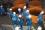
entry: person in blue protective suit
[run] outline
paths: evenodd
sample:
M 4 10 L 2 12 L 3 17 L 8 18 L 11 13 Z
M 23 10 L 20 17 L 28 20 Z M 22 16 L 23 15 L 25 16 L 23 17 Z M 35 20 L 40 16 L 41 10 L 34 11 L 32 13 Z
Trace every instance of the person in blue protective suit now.
M 15 30 L 15 28 L 18 24 L 18 15 L 17 17 L 16 12 L 12 12 L 14 13 L 10 14 L 12 22 L 12 24 L 14 28 L 13 30 Z
M 26 18 L 26 20 L 27 30 L 30 30 L 32 25 L 32 21 L 30 17 L 32 16 L 30 15 L 29 14 Z
M 38 19 L 38 25 L 40 25 L 41 27 L 42 23 L 42 19 L 43 15 L 39 15 L 38 17 L 39 21 Z
M 44 11 L 41 11 L 41 13 L 39 14 L 39 16 L 38 16 L 38 27 L 40 26 L 41 27 L 41 30 L 42 30 L 42 26 L 43 26 L 43 14 L 44 14 Z M 39 30 L 40 30 L 40 27 Z M 38 28 L 37 28 L 38 29 Z
M 41 11 L 41 12 L 38 17 L 38 26 L 42 26 L 43 22 L 43 15 L 44 11 Z
M 21 29 L 22 30 L 23 30 L 24 19 L 23 19 L 21 14 L 19 14 L 18 18 L 19 16 L 19 25 Z
M 23 22 L 22 13 L 24 11 L 20 8 L 18 8 L 16 12 L 17 12 L 19 18 L 18 21 L 18 25 L 20 26 L 21 30 L 23 30 L 23 26 L 24 20 Z
M 7 14 L 10 18 L 11 17 L 10 14 L 12 14 L 12 8 L 7 8 L 8 11 Z
M 24 9 L 23 14 L 23 15 L 26 19 L 27 30 L 30 30 L 31 25 L 32 27 L 32 22 L 30 16 L 31 18 L 31 16 L 28 9 Z
M 5 11 L 2 4 L 0 7 L 0 15 L 4 14 Z
M 17 24 L 18 19 L 18 15 L 17 17 L 16 12 L 13 12 L 11 15 L 12 19 L 11 17 L 13 25 Z
M 25 17 L 29 15 L 29 10 L 25 7 L 27 6 L 24 6 L 23 11 L 23 16 L 25 16 Z

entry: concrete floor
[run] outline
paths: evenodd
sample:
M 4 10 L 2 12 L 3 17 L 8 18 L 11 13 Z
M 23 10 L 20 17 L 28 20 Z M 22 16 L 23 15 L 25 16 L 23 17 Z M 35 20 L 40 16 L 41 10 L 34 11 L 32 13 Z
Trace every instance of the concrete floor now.
M 11 19 L 7 16 L 0 16 L 0 30 L 13 30 L 13 25 L 12 27 Z M 26 30 L 26 27 L 24 27 L 24 30 Z
M 0 16 L 0 30 L 12 30 L 13 28 L 11 21 L 11 19 L 7 16 Z M 26 27 L 24 27 L 24 30 L 26 30 Z M 44 28 L 43 30 L 45 30 Z
M 9 17 L 7 16 L 0 16 L 0 25 L 3 24 L 11 24 L 11 21 Z
M 2 30 L 3 26 L 6 25 L 11 25 L 11 21 L 9 17 L 7 16 L 0 16 L 0 30 Z M 11 28 L 7 29 L 9 30 Z M 3 30 L 4 30 L 4 29 L 3 28 Z

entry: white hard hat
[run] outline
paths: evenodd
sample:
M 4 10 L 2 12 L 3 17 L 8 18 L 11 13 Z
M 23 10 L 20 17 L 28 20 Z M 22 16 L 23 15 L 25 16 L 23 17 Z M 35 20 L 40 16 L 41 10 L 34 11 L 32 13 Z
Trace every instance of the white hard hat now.
M 12 11 L 12 8 L 8 9 Z
M 18 8 L 18 11 L 21 11 L 21 8 Z
M 40 14 L 44 14 L 44 11 L 41 11 Z
M 16 14 L 16 12 L 13 12 L 13 14 Z
M 21 18 L 23 16 L 21 15 L 17 16 Z
M 29 13 L 29 10 L 26 10 L 27 13 Z
M 26 9 L 26 7 L 25 5 L 23 9 Z
M 31 15 L 27 16 L 30 18 L 31 18 Z

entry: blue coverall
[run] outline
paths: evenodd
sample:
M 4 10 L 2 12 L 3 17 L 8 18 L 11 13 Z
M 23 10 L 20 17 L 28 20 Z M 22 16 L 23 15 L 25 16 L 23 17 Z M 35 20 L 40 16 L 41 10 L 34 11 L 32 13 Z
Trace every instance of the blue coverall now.
M 38 17 L 38 25 L 41 26 L 42 26 L 43 20 L 43 15 L 40 14 Z
M 27 30 L 30 30 L 31 25 L 32 27 L 32 22 L 30 18 L 28 17 L 29 15 L 30 14 L 26 12 L 26 8 L 23 13 L 23 15 L 26 19 L 27 26 Z
M 0 7 L 0 15 L 4 14 L 5 11 L 3 7 Z
M 20 22 L 19 20 L 19 25 L 21 29 L 22 30 L 23 30 L 23 26 L 24 22 L 22 18 L 19 18 Z
M 14 29 L 12 30 L 15 30 L 15 28 L 18 24 L 18 16 L 17 15 L 12 13 L 13 14 L 10 14 L 11 19 Z

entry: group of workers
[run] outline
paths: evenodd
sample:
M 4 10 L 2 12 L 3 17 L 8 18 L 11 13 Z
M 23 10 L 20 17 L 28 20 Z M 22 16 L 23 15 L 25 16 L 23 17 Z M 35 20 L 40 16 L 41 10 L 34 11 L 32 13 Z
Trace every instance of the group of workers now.
M 28 8 L 27 9 L 25 5 L 23 9 L 21 8 L 16 8 L 18 9 L 14 12 L 13 13 L 12 8 L 7 9 L 9 10 L 7 14 L 11 19 L 12 23 L 14 27 L 14 30 L 15 30 L 15 28 L 17 25 L 20 26 L 21 30 L 23 30 L 24 22 L 27 22 L 25 23 L 27 27 L 27 30 L 31 30 L 31 28 L 34 30 L 32 27 L 32 22 L 31 15 Z M 43 13 L 45 12 L 41 11 L 41 12 L 38 16 L 38 20 L 37 18 L 38 22 L 39 23 L 37 23 L 39 27 L 41 27 L 43 22 L 42 20 L 43 18 Z M 2 15 L 5 11 L 2 5 L 0 5 L 0 15 Z M 39 29 L 38 26 L 37 28 Z M 35 30 L 36 30 L 36 29 L 35 28 Z
M 44 11 L 41 11 L 40 14 L 38 15 L 37 21 L 38 21 L 37 25 L 35 23 L 36 27 L 34 26 L 32 22 L 32 19 L 31 19 L 32 15 L 30 14 L 30 12 L 29 12 L 30 10 L 28 9 L 29 0 L 26 0 L 26 6 L 24 6 L 23 8 L 17 8 L 16 11 L 14 11 L 14 12 L 12 11 L 13 9 L 12 8 L 7 8 L 7 13 L 4 8 L 3 5 L 0 5 L 0 15 L 7 14 L 11 20 L 12 24 L 14 28 L 13 28 L 13 30 L 17 30 L 18 29 L 19 30 L 18 28 L 17 29 L 15 29 L 16 28 L 16 26 L 20 26 L 20 30 L 24 30 L 23 26 L 24 27 L 24 24 L 26 24 L 26 27 L 27 27 L 26 30 L 42 30 L 42 24 L 43 24 L 43 13 L 44 13 Z M 26 6 L 27 6 L 27 7 Z
M 24 25 L 24 22 L 27 22 L 25 23 L 27 27 L 26 29 L 29 30 L 42 30 L 42 26 L 43 20 L 43 16 L 44 10 L 43 12 L 42 10 L 38 16 L 38 20 L 37 18 L 38 23 L 37 24 L 37 28 L 34 29 L 33 26 L 32 22 L 31 15 L 29 12 L 29 9 L 27 8 L 26 7 L 25 5 L 23 9 L 19 8 L 16 8 L 18 9 L 14 12 L 13 13 L 11 8 L 10 7 L 9 11 L 10 9 L 9 16 L 11 19 L 14 29 L 15 30 L 15 28 L 17 25 L 21 27 L 20 28 L 21 30 L 25 30 L 23 28 Z

